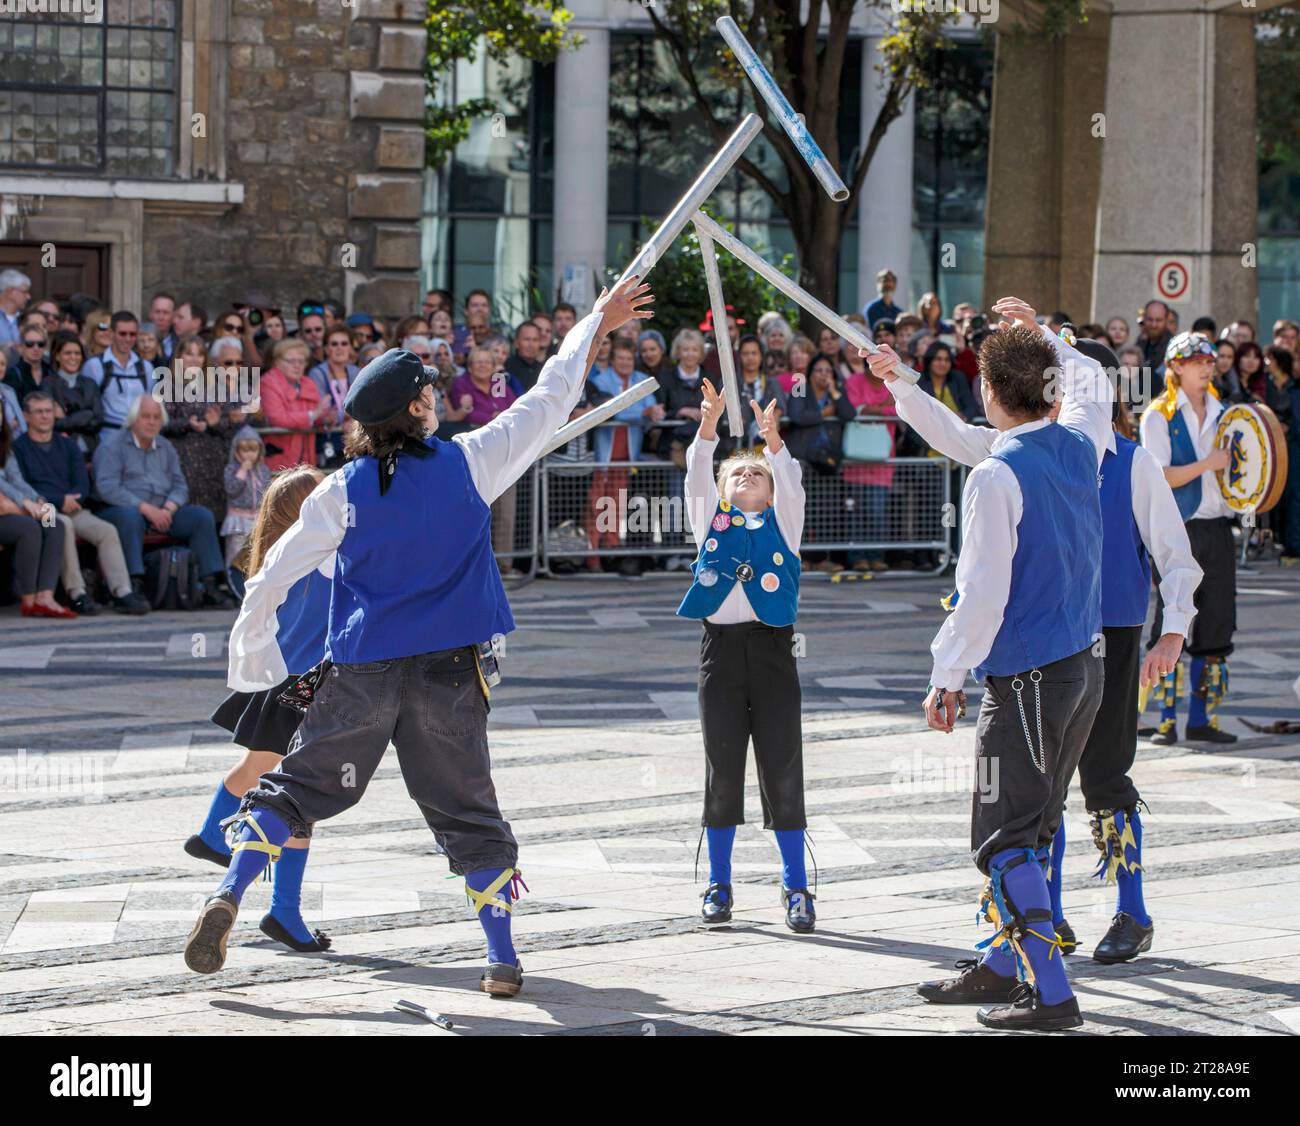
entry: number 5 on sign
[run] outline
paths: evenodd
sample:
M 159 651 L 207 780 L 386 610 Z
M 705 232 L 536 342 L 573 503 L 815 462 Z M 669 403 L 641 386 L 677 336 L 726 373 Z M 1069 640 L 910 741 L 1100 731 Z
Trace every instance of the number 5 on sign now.
M 1155 286 L 1158 297 L 1164 302 L 1175 302 L 1185 299 L 1189 292 L 1191 276 L 1191 264 L 1186 260 L 1171 257 L 1158 260 L 1155 275 Z

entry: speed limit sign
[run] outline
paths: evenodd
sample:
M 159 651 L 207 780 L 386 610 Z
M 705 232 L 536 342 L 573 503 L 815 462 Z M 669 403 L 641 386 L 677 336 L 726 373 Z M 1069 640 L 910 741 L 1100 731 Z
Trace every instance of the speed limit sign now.
M 1160 298 L 1166 302 L 1179 300 L 1187 294 L 1190 283 L 1190 265 L 1182 259 L 1168 258 L 1159 261 L 1156 269 L 1155 282 L 1156 290 Z

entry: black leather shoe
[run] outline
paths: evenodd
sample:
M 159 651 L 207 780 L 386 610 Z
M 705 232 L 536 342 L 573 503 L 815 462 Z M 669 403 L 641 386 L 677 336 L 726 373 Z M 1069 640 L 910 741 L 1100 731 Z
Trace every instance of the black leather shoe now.
M 521 991 L 523 982 L 522 963 L 517 961 L 513 966 L 503 963 L 491 963 L 481 976 L 479 984 L 480 990 L 494 997 L 515 997 Z
M 1093 953 L 1093 959 L 1104 964 L 1116 964 L 1129 961 L 1150 949 L 1154 932 L 1154 924 L 1144 926 L 1128 913 L 1119 912 L 1113 918 L 1109 929 Z
M 216 973 L 224 964 L 228 939 L 237 917 L 239 904 L 233 893 L 225 892 L 210 897 L 205 903 L 198 919 L 187 941 L 184 953 L 185 964 L 193 971 L 204 974 Z
M 704 894 L 701 914 L 704 921 L 711 924 L 724 923 L 731 921 L 733 901 L 731 885 L 714 884 L 709 885 Z
M 259 929 L 266 935 L 298 952 L 321 952 L 329 950 L 332 944 L 328 936 L 319 929 L 312 931 L 312 940 L 305 943 L 295 938 L 280 921 L 268 912 L 260 922 Z
M 142 595 L 133 590 L 113 599 L 112 606 L 116 612 L 134 616 L 141 616 L 146 615 L 150 612 L 151 606 L 149 600 Z
M 1149 736 L 1149 741 L 1154 744 L 1159 745 L 1172 745 L 1178 742 L 1176 727 L 1172 727 L 1167 731 L 1157 730 Z
M 229 852 L 223 853 L 212 847 L 199 834 L 193 834 L 185 843 L 183 847 L 185 852 L 193 858 L 208 861 L 217 865 L 224 870 L 229 867 L 231 856 Z
M 1235 744 L 1238 740 L 1237 736 L 1223 731 L 1210 724 L 1200 726 L 1188 727 L 1185 732 L 1185 737 L 1187 741 L 1215 743 L 1220 744 Z
M 955 962 L 955 967 L 963 972 L 958 977 L 941 981 L 927 982 L 917 986 L 918 994 L 928 1002 L 942 1004 L 985 1004 L 1011 1001 L 1014 990 L 1019 983 L 1016 978 L 999 975 L 977 960 L 967 959 Z
M 1060 948 L 1062 955 L 1070 955 L 1078 948 L 1079 942 L 1068 921 L 1064 920 L 1054 925 L 1057 937 L 1061 944 Z
M 806 888 L 781 889 L 781 901 L 785 909 L 785 923 L 788 928 L 797 933 L 812 933 L 815 929 L 816 915 L 815 917 L 814 897 Z
M 78 616 L 93 616 L 101 613 L 101 607 L 86 592 L 71 600 L 70 607 Z
M 226 610 L 236 608 L 237 604 L 231 593 L 221 587 L 205 586 L 202 592 L 201 605 L 205 608 Z
M 1020 983 L 1011 1004 L 979 1009 L 976 1019 L 984 1026 L 1001 1031 L 1057 1031 L 1080 1027 L 1084 1024 L 1076 998 L 1072 997 L 1055 1005 L 1044 1005 L 1037 990 L 1026 983 Z

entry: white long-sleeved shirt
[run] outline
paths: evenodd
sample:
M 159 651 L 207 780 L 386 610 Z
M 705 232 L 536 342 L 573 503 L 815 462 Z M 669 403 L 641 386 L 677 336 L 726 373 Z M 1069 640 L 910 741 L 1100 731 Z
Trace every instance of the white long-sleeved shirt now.
M 1187 637 L 1196 611 L 1193 597 L 1203 573 L 1192 555 L 1186 531 L 1171 490 L 1156 459 L 1140 445 L 1134 451 L 1130 482 L 1132 512 L 1141 538 L 1160 575 L 1160 589 L 1165 608 L 1164 631 Z M 888 384 L 897 402 L 899 416 L 912 425 L 931 447 L 962 464 L 975 466 L 992 452 L 999 433 L 990 427 L 969 425 L 933 398 L 906 381 L 896 380 Z M 1113 431 L 1107 438 L 1109 452 L 1117 451 Z
M 697 435 L 687 452 L 685 495 L 688 519 L 698 548 L 711 534 L 710 523 L 717 509 L 719 497 L 712 459 L 719 439 L 706 440 Z M 805 496 L 800 465 L 791 456 L 787 447 L 783 445 L 775 455 L 765 448 L 765 456 L 773 477 L 773 506 L 778 527 L 788 547 L 797 554 L 800 549 L 805 513 Z M 706 619 L 720 626 L 759 620 L 744 591 L 744 583 L 736 582 L 720 607 Z M 738 511 L 747 516 L 755 515 L 736 505 Z
M 315 568 L 328 577 L 333 576 L 333 557 L 355 517 L 348 503 L 346 481 L 340 471 L 327 476 L 305 500 L 297 521 L 270 550 L 259 573 L 247 584 L 244 602 L 230 637 L 228 684 L 234 691 L 255 692 L 276 685 L 288 675 L 276 642 L 276 612 L 295 581 Z M 569 331 L 555 356 L 547 360 L 535 385 L 487 425 L 452 438 L 463 449 L 474 486 L 488 505 L 497 499 L 529 468 L 578 403 L 586 376 L 585 361 L 599 327 L 601 314 L 591 314 Z M 435 527 L 428 534 L 441 534 Z
M 1177 409 L 1181 411 L 1189 432 L 1192 436 L 1198 460 L 1209 456 L 1215 448 L 1215 438 L 1220 417 L 1225 409 L 1221 401 L 1207 393 L 1204 425 L 1199 424 L 1189 398 L 1181 388 L 1177 392 Z M 1140 438 L 1142 446 L 1150 452 L 1162 470 L 1172 465 L 1172 452 L 1168 420 L 1158 410 L 1148 409 L 1143 414 L 1140 423 Z M 1201 500 L 1191 519 L 1211 519 L 1236 515 L 1222 496 L 1215 472 L 1210 470 L 1201 474 Z
M 945 620 L 931 646 L 933 665 L 930 684 L 949 691 L 960 690 L 968 672 L 986 660 L 1002 624 L 1010 592 L 1012 564 L 1018 543 L 1018 528 L 1023 510 L 1023 497 L 1014 472 L 1002 461 L 988 457 L 1015 437 L 1053 424 L 1044 418 L 999 432 L 965 424 L 943 406 L 917 390 L 899 379 L 887 384 L 897 400 L 899 417 L 914 427 L 933 448 L 974 467 L 967 478 L 962 505 L 963 548 L 956 568 L 957 606 Z M 1039 326 L 1056 351 L 1060 368 L 1058 387 L 1063 401 L 1057 423 L 1084 434 L 1095 446 L 1098 468 L 1112 440 L 1111 407 L 1114 392 L 1101 366 L 1059 338 L 1045 326 Z

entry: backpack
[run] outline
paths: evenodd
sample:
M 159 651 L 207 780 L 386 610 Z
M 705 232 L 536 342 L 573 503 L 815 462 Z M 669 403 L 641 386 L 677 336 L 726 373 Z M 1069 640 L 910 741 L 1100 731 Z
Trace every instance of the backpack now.
M 199 578 L 197 561 L 187 548 L 164 547 L 147 555 L 144 593 L 154 609 L 171 610 L 192 610 L 200 608 L 202 600 L 202 590 Z

